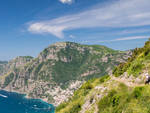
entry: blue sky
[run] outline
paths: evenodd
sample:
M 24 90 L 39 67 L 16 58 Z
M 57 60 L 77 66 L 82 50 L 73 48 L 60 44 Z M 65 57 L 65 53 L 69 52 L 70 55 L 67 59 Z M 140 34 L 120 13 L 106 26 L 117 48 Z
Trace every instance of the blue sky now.
M 46 47 L 53 43 L 58 42 L 69 41 L 76 42 L 84 44 L 94 44 L 105 45 L 111 48 L 119 50 L 126 50 L 135 48 L 143 46 L 145 41 L 150 37 L 150 10 L 149 3 L 150 5 L 150 0 L 1 0 L 0 3 L 0 60 L 9 60 L 18 56 L 25 56 L 27 55 L 32 56 L 36 56 Z

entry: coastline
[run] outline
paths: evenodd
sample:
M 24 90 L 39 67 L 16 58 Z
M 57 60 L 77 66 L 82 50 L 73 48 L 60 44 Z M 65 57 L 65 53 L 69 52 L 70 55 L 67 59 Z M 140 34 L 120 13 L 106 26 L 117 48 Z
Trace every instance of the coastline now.
M 22 92 L 17 91 L 13 90 L 9 91 L 11 90 L 5 89 L 1 89 L 0 87 L 0 91 L 3 91 L 11 93 L 15 93 L 23 96 L 23 98 L 28 99 L 39 100 L 43 103 L 54 107 L 55 108 L 57 107 L 47 101 L 47 99 L 37 98 L 33 98 Z
M 1 89 L 0 90 L 0 94 L 5 95 L 3 96 L 7 96 L 6 100 L 5 97 L 1 96 L 0 98 L 2 102 L 1 105 L 0 109 L 4 112 L 13 113 L 27 113 L 27 111 L 32 111 L 32 113 L 55 113 L 55 106 L 52 105 L 54 104 L 50 104 L 46 102 L 41 99 L 38 99 L 26 98 L 26 95 L 21 93 L 18 93 L 14 91 L 9 91 Z M 7 108 L 7 107 L 11 109 L 8 109 L 8 112 L 6 108 L 5 110 L 5 107 Z M 8 105 L 10 106 L 7 106 Z M 21 108 L 18 108 L 19 107 Z M 21 111 L 23 112 L 20 112 Z

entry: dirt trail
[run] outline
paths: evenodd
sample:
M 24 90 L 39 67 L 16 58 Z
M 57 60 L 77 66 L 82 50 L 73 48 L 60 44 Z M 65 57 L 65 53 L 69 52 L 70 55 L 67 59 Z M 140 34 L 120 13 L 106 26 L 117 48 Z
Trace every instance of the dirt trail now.
M 95 102 L 91 103 L 90 104 L 90 100 L 88 96 L 86 99 L 86 102 L 85 103 L 82 107 L 82 111 L 81 109 L 80 113 L 85 113 L 86 111 L 91 109 L 93 105 L 95 109 L 94 113 L 98 113 L 98 108 L 96 102 L 95 104 L 96 100 L 101 100 L 99 99 L 104 98 L 102 97 L 107 94 L 103 94 L 105 93 L 106 90 L 109 90 L 109 87 L 113 87 L 112 85 L 112 83 L 114 83 L 113 85 L 115 85 L 115 84 L 113 81 L 120 83 L 124 83 L 126 86 L 134 88 L 135 87 L 141 86 L 145 86 L 145 85 L 142 81 L 142 79 L 132 77 L 128 77 L 124 76 L 118 77 L 111 76 L 111 78 L 108 82 L 107 80 L 107 88 L 106 87 L 104 84 L 101 84 L 97 86 L 94 88 L 96 90 L 93 92 Z M 100 92 L 100 95 L 99 93 L 95 93 L 94 95 L 94 92 Z
M 123 77 L 121 78 L 112 76 L 112 80 L 114 80 L 118 82 L 121 82 L 130 87 L 142 86 L 146 85 L 143 83 L 136 83 L 132 81 L 129 79 L 127 79 Z

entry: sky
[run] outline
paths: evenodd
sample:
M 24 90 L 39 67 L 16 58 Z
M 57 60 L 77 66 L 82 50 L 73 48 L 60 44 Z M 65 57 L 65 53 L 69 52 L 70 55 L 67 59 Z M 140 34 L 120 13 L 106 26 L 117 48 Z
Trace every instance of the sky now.
M 18 56 L 31 56 L 36 57 L 43 49 L 47 47 L 51 44 L 58 42 L 63 42 L 68 41 L 91 45 L 93 44 L 100 45 L 104 45 L 110 48 L 117 50 L 126 50 L 133 49 L 137 47 L 142 47 L 147 40 L 150 36 L 150 10 L 149 3 L 150 5 L 150 0 L 0 0 L 0 60 L 9 60 Z

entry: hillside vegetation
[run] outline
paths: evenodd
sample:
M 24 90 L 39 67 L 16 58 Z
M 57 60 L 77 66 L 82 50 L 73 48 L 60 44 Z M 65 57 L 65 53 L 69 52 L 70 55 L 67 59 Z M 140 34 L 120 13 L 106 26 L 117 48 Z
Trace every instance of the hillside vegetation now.
M 45 49 L 39 54 L 37 58 L 27 57 L 18 57 L 9 62 L 5 70 L 7 70 L 0 79 L 1 88 L 5 90 L 14 91 L 27 94 L 28 97 L 35 98 L 40 98 L 44 100 L 57 106 L 58 105 L 69 97 L 73 94 L 74 90 L 78 89 L 84 81 L 102 76 L 111 73 L 115 66 L 121 63 L 126 61 L 130 55 L 130 51 L 126 51 L 124 52 L 111 49 L 104 46 L 96 45 L 83 45 L 75 43 L 69 42 L 63 42 L 59 43 L 56 43 L 50 46 Z
M 126 63 L 122 63 L 114 69 L 113 74 L 112 76 L 107 75 L 96 79 L 92 79 L 82 85 L 79 90 L 75 91 L 74 96 L 72 97 L 67 101 L 59 105 L 56 109 L 56 113 L 150 113 L 150 86 L 144 84 L 145 80 L 145 74 L 150 71 L 150 40 L 145 43 L 145 46 L 142 48 L 136 48 L 131 56 Z
M 150 70 L 150 41 L 148 41 L 144 44 L 146 45 L 142 48 L 136 48 L 133 52 L 132 57 L 129 58 L 127 62 L 123 63 L 122 63 L 117 67 L 115 69 L 113 72 L 113 73 L 115 76 L 119 76 L 123 74 L 125 72 L 126 72 L 130 75 L 137 76 L 141 74 L 142 70 Z

